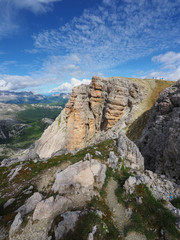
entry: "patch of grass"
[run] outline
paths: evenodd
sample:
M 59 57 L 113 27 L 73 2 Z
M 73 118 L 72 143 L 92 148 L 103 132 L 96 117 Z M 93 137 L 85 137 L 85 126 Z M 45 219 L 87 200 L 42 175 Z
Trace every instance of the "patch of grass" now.
M 126 234 L 130 231 L 134 230 L 141 233 L 144 233 L 146 237 L 148 240 L 159 239 L 160 235 L 161 229 L 168 232 L 173 238 L 178 239 L 180 238 L 180 234 L 177 229 L 175 223 L 176 225 L 176 218 L 172 215 L 170 211 L 165 208 L 164 207 L 161 202 L 160 202 L 154 197 L 149 189 L 144 185 L 140 185 L 136 186 L 135 191 L 133 194 L 128 196 L 128 203 L 129 207 L 133 210 L 131 223 L 127 226 L 125 230 L 125 234 Z M 137 203 L 136 198 L 139 198 L 137 197 L 142 197 L 142 204 Z
M 171 203 L 173 206 L 179 209 L 180 209 L 180 198 L 176 198 L 172 200 Z
M 33 107 L 29 106 L 26 110 L 18 112 L 17 117 L 18 120 L 28 123 L 31 123 L 46 117 L 48 117 L 52 119 L 54 119 L 60 114 L 61 110 L 56 108 L 52 109 L 44 107 Z

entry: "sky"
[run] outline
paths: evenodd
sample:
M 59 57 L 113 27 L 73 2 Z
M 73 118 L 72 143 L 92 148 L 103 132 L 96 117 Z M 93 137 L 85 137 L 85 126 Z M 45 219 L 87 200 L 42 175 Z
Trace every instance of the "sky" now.
M 169 80 L 180 80 L 180 0 L 63 0 L 0 0 L 0 90 L 21 91 L 25 90 L 40 93 L 70 92 L 73 86 L 76 86 L 82 83 L 88 84 L 93 76 L 109 77 L 114 76 L 149 78 L 161 78 Z

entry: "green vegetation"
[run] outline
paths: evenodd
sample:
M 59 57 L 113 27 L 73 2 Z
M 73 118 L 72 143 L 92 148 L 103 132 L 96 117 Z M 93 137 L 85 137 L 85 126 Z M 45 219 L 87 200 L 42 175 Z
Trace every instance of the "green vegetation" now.
M 51 108 L 41 107 L 32 107 L 30 104 L 27 109 L 23 111 L 19 112 L 18 111 L 17 118 L 18 120 L 23 121 L 26 123 L 31 123 L 46 117 L 53 119 L 54 119 L 60 114 L 61 110 L 56 108 L 50 109 Z
M 145 235 L 148 240 L 159 239 L 161 230 L 170 234 L 172 238 L 179 239 L 180 235 L 175 225 L 176 219 L 162 204 L 162 203 L 155 199 L 150 190 L 144 185 L 138 185 L 135 189 L 134 193 L 130 195 L 123 195 L 122 189 L 117 191 L 117 195 L 120 202 L 124 202 L 127 207 L 132 209 L 132 213 L 131 220 L 130 224 L 125 228 L 125 236 L 128 232 L 133 231 L 139 232 Z M 138 203 L 137 199 L 142 199 L 142 203 Z
M 42 122 L 42 118 L 46 118 L 45 117 L 53 119 L 53 120 L 60 114 L 61 110 L 56 108 L 54 109 L 45 108 L 39 107 L 32 107 L 30 104 L 27 109 L 23 111 L 17 113 L 17 120 L 21 121 L 21 122 L 29 125 L 29 127 L 25 129 L 18 135 L 17 135 L 12 139 L 8 139 L 6 142 L 10 148 L 15 149 L 13 150 L 20 149 L 18 148 L 23 149 L 27 148 L 32 144 L 38 139 L 40 138 L 43 132 L 47 126 L 48 125 Z
M 179 209 L 180 209 L 180 198 L 176 198 L 171 201 L 171 202 L 173 206 Z
M 83 215 L 79 218 L 78 222 L 75 227 L 74 231 L 70 231 L 61 239 L 66 240 L 70 240 L 68 239 L 75 240 L 79 239 L 86 240 L 87 238 L 89 233 L 92 232 L 93 226 L 95 226 L 96 224 L 97 229 L 96 233 L 94 235 L 94 239 L 103 240 L 120 240 L 119 233 L 112 223 L 110 219 L 109 220 L 107 219 L 105 220 L 100 218 L 95 212 L 91 212 L 89 211 L 88 213 Z

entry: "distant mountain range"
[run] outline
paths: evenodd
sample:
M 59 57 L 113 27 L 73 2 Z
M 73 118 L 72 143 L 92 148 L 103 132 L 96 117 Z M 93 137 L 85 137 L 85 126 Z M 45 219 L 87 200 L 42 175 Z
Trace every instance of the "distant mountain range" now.
M 6 91 L 0 91 L 0 102 L 4 103 L 15 104 L 29 104 L 40 103 L 44 103 L 63 102 L 67 102 L 67 98 L 68 100 L 70 96 L 70 93 L 60 93 L 48 96 L 45 96 L 40 94 L 36 94 L 32 92 L 28 92 L 24 91 L 20 92 Z

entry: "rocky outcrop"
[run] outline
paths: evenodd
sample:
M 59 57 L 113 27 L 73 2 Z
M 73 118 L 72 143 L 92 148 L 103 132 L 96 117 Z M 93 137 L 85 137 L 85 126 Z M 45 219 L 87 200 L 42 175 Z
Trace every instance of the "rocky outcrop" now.
M 165 174 L 168 178 L 173 178 L 180 183 L 180 79 L 172 86 L 163 91 L 160 95 L 154 106 L 151 111 L 149 121 L 146 127 L 143 132 L 142 136 L 138 143 L 141 152 L 144 157 L 145 161 L 145 168 L 160 173 Z
M 71 194 L 78 194 L 82 193 L 86 195 L 91 189 L 92 191 L 94 187 L 101 188 L 104 182 L 106 175 L 106 166 L 97 161 L 93 159 L 89 161 L 81 161 L 72 165 L 68 167 L 64 170 L 56 173 L 56 178 L 54 183 L 52 187 L 53 192 L 57 192 L 60 194 L 70 193 Z
M 121 133 L 119 138 L 118 139 L 118 146 L 117 150 L 123 163 L 126 167 L 130 167 L 131 169 L 143 171 L 144 169 L 144 159 L 139 150 L 137 146 L 130 140 L 128 138 L 125 134 Z
M 95 143 L 97 139 L 102 140 L 102 136 L 106 138 L 112 137 L 114 133 L 117 138 L 118 131 L 128 125 L 134 118 L 133 114 L 138 105 L 147 93 L 147 89 L 144 88 L 139 84 L 132 80 L 124 78 L 107 78 L 93 77 L 90 85 L 83 85 L 73 88 L 71 96 L 60 116 L 55 121 L 44 133 L 40 139 L 36 143 L 35 150 L 40 158 L 47 158 L 57 151 L 62 149 L 73 150 L 80 149 L 90 144 Z

